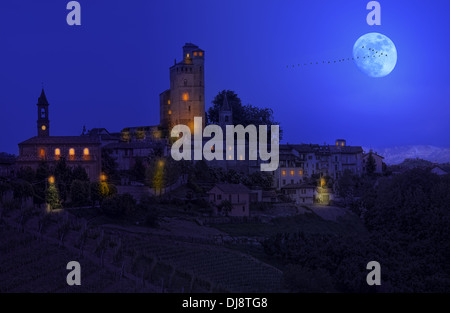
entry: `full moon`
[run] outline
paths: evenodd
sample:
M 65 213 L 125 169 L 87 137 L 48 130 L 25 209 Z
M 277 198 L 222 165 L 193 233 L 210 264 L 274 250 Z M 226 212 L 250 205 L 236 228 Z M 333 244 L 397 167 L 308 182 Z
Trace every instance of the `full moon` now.
M 353 57 L 356 64 L 361 71 L 371 77 L 383 77 L 391 73 L 395 66 L 397 61 L 397 51 L 395 45 L 387 36 L 379 33 L 367 33 L 359 38 L 355 43 L 353 49 Z

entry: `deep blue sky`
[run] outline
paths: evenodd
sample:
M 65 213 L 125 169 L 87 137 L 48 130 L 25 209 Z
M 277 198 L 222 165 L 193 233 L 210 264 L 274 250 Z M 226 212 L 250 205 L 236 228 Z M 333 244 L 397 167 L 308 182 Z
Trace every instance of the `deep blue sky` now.
M 205 78 L 207 108 L 219 90 L 230 89 L 238 93 L 244 104 L 272 107 L 284 130 L 284 142 L 331 143 L 337 138 L 346 138 L 349 144 L 376 147 L 416 144 L 450 146 L 450 30 L 450 1 L 381 0 L 382 26 L 368 26 L 366 22 L 366 0 L 326 1 L 253 1 L 246 0 L 188 1 L 132 1 L 80 0 L 82 11 L 82 26 L 69 27 L 66 23 L 66 1 L 58 0 L 37 1 L 23 0 L 0 2 L 0 83 L 1 99 L 0 130 L 1 134 L 0 151 L 17 153 L 17 143 L 36 135 L 36 105 L 43 80 L 50 105 L 51 135 L 78 135 L 85 124 L 87 128 L 102 127 L 115 132 L 127 126 L 159 124 L 159 93 L 169 87 L 169 68 L 176 58 L 180 60 L 184 42 L 193 42 L 206 51 Z M 286 65 L 351 57 L 353 44 L 363 33 L 378 31 L 391 38 L 398 49 L 398 65 L 388 77 L 378 79 L 367 77 L 351 62 L 286 69 Z

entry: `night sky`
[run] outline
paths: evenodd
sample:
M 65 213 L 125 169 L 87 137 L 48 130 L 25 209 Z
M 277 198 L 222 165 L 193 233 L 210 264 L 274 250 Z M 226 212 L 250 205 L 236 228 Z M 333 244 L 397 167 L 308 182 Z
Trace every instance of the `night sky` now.
M 369 26 L 366 22 L 366 1 L 251 1 L 247 0 L 193 1 L 132 1 L 80 0 L 82 26 L 67 26 L 67 1 L 55 0 L 40 1 L 22 0 L 0 2 L 0 81 L 1 101 L 0 128 L 1 134 L 0 151 L 18 154 L 17 143 L 36 135 L 37 101 L 43 81 L 50 108 L 50 135 L 79 135 L 83 128 L 105 127 L 113 133 L 127 127 L 159 124 L 159 94 L 169 87 L 169 67 L 181 59 L 183 43 L 193 42 L 205 50 L 206 108 L 221 89 L 234 90 L 246 104 L 272 108 L 284 131 L 284 143 L 333 143 L 336 138 L 344 138 L 352 145 L 383 147 L 418 144 L 450 146 L 450 17 L 450 1 L 381 1 L 381 26 Z M 398 53 L 397 67 L 385 78 L 369 78 L 351 62 L 290 68 L 285 67 L 297 63 L 331 61 L 351 57 L 354 41 L 367 32 L 382 32 L 395 43 Z

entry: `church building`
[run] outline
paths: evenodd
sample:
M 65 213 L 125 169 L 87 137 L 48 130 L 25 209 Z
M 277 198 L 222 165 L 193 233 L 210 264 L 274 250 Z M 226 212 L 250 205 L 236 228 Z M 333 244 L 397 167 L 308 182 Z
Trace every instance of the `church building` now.
M 50 136 L 49 104 L 46 96 L 43 88 L 37 104 L 37 135 L 18 144 L 19 148 L 19 155 L 16 161 L 17 168 L 28 166 L 36 170 L 40 162 L 47 161 L 51 167 L 55 165 L 60 158 L 65 158 L 69 167 L 82 166 L 86 171 L 91 181 L 99 180 L 101 171 L 101 142 L 97 136 Z

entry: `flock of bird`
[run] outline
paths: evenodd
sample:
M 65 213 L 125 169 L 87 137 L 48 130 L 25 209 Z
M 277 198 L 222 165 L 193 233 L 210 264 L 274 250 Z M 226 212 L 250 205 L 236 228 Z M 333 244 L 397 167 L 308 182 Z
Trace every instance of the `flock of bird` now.
M 314 62 L 305 63 L 301 64 L 297 64 L 297 67 L 319 64 L 331 64 L 348 61 L 352 60 L 356 60 L 355 59 L 354 57 L 350 58 L 346 58 L 335 60 L 330 61 Z M 357 56 L 356 59 L 364 59 L 373 57 L 377 57 L 388 56 L 386 53 L 380 52 L 372 48 L 368 48 L 368 47 L 363 46 L 360 48 L 369 50 L 372 54 L 361 56 Z M 288 65 L 286 66 L 287 68 L 292 67 L 296 67 L 295 63 L 292 66 Z

